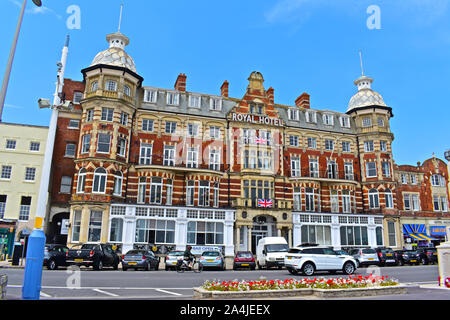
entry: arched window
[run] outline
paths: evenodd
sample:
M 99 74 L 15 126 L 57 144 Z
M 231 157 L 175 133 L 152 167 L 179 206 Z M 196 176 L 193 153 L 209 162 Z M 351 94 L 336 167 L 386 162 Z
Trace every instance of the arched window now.
M 379 208 L 379 195 L 378 190 L 374 189 L 370 189 L 372 190 L 369 190 L 369 209 L 375 209 Z
M 394 208 L 393 202 L 393 198 L 392 191 L 390 189 L 386 189 L 385 192 L 385 198 L 386 208 L 390 208 L 390 209 Z
M 93 193 L 105 193 L 106 187 L 107 173 L 105 169 L 103 168 L 97 168 L 94 173 Z
M 121 196 L 122 192 L 123 176 L 122 172 L 118 171 L 117 171 L 114 176 L 114 189 L 113 194 L 117 196 Z
M 77 188 L 77 193 L 83 193 L 85 192 L 85 188 L 86 176 L 87 171 L 85 168 L 81 168 L 78 173 Z
M 124 86 L 124 94 L 128 96 L 131 96 L 131 88 L 129 86 L 125 85 Z
M 91 88 L 91 92 L 93 92 L 97 91 L 98 87 L 98 81 L 94 81 L 93 83 L 92 81 Z

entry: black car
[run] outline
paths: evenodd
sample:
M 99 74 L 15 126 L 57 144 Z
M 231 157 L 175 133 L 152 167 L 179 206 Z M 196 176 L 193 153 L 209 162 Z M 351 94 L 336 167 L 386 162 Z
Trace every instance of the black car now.
M 45 247 L 43 265 L 47 267 L 47 269 L 52 270 L 56 270 L 58 267 L 63 266 L 67 266 L 66 261 L 66 253 L 69 249 L 66 246 L 57 244 L 46 244 Z
M 396 252 L 390 248 L 376 248 L 375 250 L 377 253 L 379 261 L 381 266 L 387 265 L 389 264 L 396 265 L 398 264 L 398 260 Z
M 419 265 L 420 263 L 420 259 L 419 261 L 420 256 L 418 252 L 415 250 L 399 250 L 401 251 L 396 251 L 398 260 L 398 265 L 402 266 L 406 264 L 407 264 L 414 265 L 412 264 Z
M 112 246 L 108 244 L 84 244 L 73 247 L 67 251 L 66 256 L 66 261 L 67 265 L 75 265 L 79 266 L 92 267 L 96 270 L 101 270 L 105 267 L 113 267 L 114 270 L 117 270 L 120 262 L 120 258 L 117 251 L 113 250 Z
M 421 263 L 424 265 L 431 264 L 429 263 L 434 264 L 438 262 L 438 258 L 437 249 L 435 248 L 419 248 L 417 251 L 420 256 L 419 258 Z
M 146 250 L 129 250 L 126 254 L 122 256 L 122 270 L 125 271 L 132 268 L 135 270 L 139 269 L 143 269 L 148 271 L 153 270 L 158 270 L 159 266 L 159 258 L 156 257 L 152 251 Z

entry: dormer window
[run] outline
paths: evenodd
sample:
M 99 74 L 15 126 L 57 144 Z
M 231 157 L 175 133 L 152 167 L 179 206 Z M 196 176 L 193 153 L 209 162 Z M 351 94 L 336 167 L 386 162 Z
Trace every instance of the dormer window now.
M 189 98 L 189 107 L 196 108 L 200 108 L 201 104 L 201 97 L 199 96 L 194 95 L 190 95 Z
M 211 98 L 210 101 L 210 109 L 216 111 L 220 111 L 222 108 L 222 100 L 217 98 Z
M 294 108 L 289 108 L 288 111 L 288 116 L 289 120 L 299 121 L 299 110 Z
M 333 115 L 329 114 L 323 114 L 323 122 L 324 124 L 329 126 L 333 126 L 334 122 L 334 118 Z
M 107 80 L 106 83 L 106 90 L 109 91 L 117 91 L 117 82 L 112 80 Z
M 348 117 L 340 117 L 340 122 L 342 127 L 346 128 L 350 128 L 350 118 Z
M 179 93 L 173 92 L 167 92 L 167 104 L 170 105 L 178 105 L 179 103 Z
M 147 88 L 144 92 L 144 102 L 155 103 L 157 102 L 157 91 L 155 90 L 147 90 Z
M 305 112 L 305 114 L 306 122 L 311 123 L 317 123 L 317 113 L 314 111 L 309 111 Z

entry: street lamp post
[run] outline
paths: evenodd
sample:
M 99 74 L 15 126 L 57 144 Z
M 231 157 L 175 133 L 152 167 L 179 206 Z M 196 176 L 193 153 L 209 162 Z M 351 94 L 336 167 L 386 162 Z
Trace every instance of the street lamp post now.
M 1 123 L 3 109 L 8 85 L 15 53 L 19 35 L 24 14 L 26 6 L 27 0 L 24 0 L 21 11 L 15 34 L 8 61 L 7 66 L 4 77 L 2 87 L 0 93 L 0 121 Z M 41 7 L 42 3 L 41 0 L 32 0 L 36 6 Z

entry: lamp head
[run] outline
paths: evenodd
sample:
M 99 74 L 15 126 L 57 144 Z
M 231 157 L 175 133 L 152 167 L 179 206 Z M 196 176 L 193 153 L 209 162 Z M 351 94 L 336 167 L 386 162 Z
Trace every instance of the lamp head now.
M 42 5 L 42 1 L 40 0 L 32 0 L 35 5 L 39 7 L 43 6 Z

